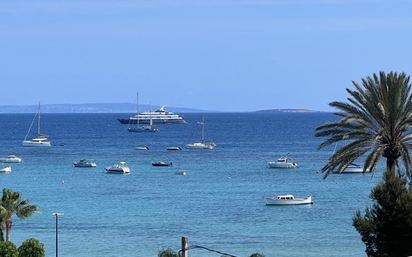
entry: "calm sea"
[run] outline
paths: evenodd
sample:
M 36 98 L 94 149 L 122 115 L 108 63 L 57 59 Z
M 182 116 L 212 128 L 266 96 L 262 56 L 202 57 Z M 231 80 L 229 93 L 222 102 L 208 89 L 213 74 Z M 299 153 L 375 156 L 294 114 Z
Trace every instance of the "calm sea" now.
M 23 164 L 11 164 L 13 171 L 9 174 L 0 174 L 0 187 L 22 192 L 24 197 L 41 208 L 42 212 L 23 222 L 15 216 L 10 239 L 18 246 L 27 239 L 33 237 L 44 243 L 47 256 L 54 256 L 56 251 L 56 220 L 52 213 L 57 212 L 65 213 L 58 220 L 58 251 L 60 256 L 157 256 L 157 252 L 163 248 L 171 248 L 176 252 L 180 250 L 182 236 L 188 237 L 189 246 L 197 245 L 236 256 L 248 256 L 256 252 L 270 256 L 365 256 L 363 243 L 352 225 L 352 218 L 355 211 L 371 204 L 369 197 L 371 188 L 380 180 L 382 169 L 374 176 L 357 174 L 332 174 L 324 181 L 320 170 L 333 152 L 333 146 L 317 152 L 317 147 L 323 140 L 314 137 L 315 127 L 336 118 L 331 113 L 285 113 L 275 114 L 253 113 L 205 113 L 205 139 L 212 139 L 218 145 L 212 150 L 186 150 L 183 145 L 190 140 L 200 140 L 200 127 L 196 124 L 201 118 L 201 114 L 184 114 L 189 124 L 175 125 L 159 125 L 160 131 L 156 133 L 129 133 L 126 126 L 119 123 L 115 118 L 128 118 L 128 114 L 42 114 L 42 132 L 48 134 L 53 146 L 49 148 L 23 148 L 21 144 L 35 114 L 0 114 L 0 157 L 14 154 L 23 158 Z M 278 207 L 266 206 L 262 196 L 274 196 L 291 193 L 297 197 L 313 196 L 314 205 Z M 270 169 L 266 163 L 288 153 L 291 161 L 299 163 L 300 168 L 288 170 Z M 127 175 L 105 174 L 104 168 L 124 160 L 132 171 Z M 97 164 L 97 168 L 75 168 L 72 163 L 82 158 L 93 159 Z M 221 254 L 203 249 L 189 250 L 190 257 L 220 256 Z M 173 167 L 151 167 L 151 161 L 173 162 Z M 168 146 L 181 146 L 183 151 L 166 151 Z M 149 146 L 149 151 L 134 150 L 135 146 Z M 189 170 L 185 176 L 174 174 L 178 170 Z M 28 138 L 33 138 L 36 128 Z

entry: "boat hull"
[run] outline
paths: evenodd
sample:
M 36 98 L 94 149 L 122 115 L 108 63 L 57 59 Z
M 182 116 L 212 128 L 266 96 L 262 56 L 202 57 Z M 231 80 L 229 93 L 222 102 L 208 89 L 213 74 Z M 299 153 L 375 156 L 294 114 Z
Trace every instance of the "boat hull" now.
M 11 166 L 6 166 L 8 167 L 4 167 L 0 168 L 0 173 L 10 173 L 12 171 Z
M 172 166 L 172 163 L 171 163 L 157 162 L 159 163 L 154 162 L 153 164 L 152 162 L 152 166 Z
M 167 150 L 172 151 L 178 151 L 183 150 L 179 147 L 168 147 Z
M 363 173 L 363 167 L 358 165 L 349 165 L 346 169 L 341 172 L 342 173 L 348 174 L 359 173 Z M 333 173 L 339 173 L 338 171 L 334 171 Z M 367 169 L 366 172 L 369 172 L 369 169 Z
M 276 197 L 266 197 L 266 195 L 264 198 L 267 206 L 268 205 L 274 205 L 278 206 L 285 205 L 300 205 L 313 204 L 312 196 L 310 196 L 306 198 L 296 198 L 292 200 L 280 200 Z
M 22 159 L 21 158 L 16 156 L 11 157 L 7 156 L 9 157 L 1 158 L 0 157 L 0 162 L 7 163 L 21 163 L 22 161 Z
M 186 122 L 185 120 L 181 119 L 156 119 L 152 118 L 152 124 L 185 124 Z M 129 118 L 125 119 L 119 118 L 117 120 L 122 124 L 137 124 L 137 119 L 135 118 Z M 150 119 L 139 119 L 139 124 L 150 124 Z
M 50 141 L 43 141 L 39 142 L 35 141 L 23 141 L 22 144 L 23 147 L 50 147 L 51 145 Z
M 288 169 L 298 168 L 299 167 L 297 163 L 293 163 L 287 162 L 288 163 L 272 162 L 268 162 L 269 167 L 271 168 Z
M 198 143 L 195 143 L 191 144 L 186 144 L 185 147 L 187 149 L 212 149 L 215 147 L 211 144 Z

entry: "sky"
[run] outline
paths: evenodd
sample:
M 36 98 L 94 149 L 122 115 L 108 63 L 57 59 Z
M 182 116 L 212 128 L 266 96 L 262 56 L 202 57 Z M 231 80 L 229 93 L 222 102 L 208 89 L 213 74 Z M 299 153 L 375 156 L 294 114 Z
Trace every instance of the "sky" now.
M 361 83 L 361 79 L 383 71 L 412 73 L 412 1 L 348 0 L 159 0 L 132 1 L 123 0 L 0 0 L 0 105 L 73 104 L 96 103 L 135 103 L 138 92 L 140 104 L 162 105 L 218 111 L 239 112 L 272 109 L 305 109 L 321 111 L 334 111 L 328 104 L 333 101 L 347 101 L 348 94 L 346 88 L 354 89 L 352 81 Z

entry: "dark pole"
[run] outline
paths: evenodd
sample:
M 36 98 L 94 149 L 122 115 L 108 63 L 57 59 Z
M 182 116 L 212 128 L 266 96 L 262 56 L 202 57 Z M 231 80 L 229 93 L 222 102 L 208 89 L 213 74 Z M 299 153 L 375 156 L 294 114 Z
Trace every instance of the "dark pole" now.
M 56 257 L 58 257 L 58 216 L 61 216 L 65 213 L 52 213 L 52 215 L 56 216 Z
M 56 257 L 58 257 L 58 215 L 54 215 L 56 216 Z

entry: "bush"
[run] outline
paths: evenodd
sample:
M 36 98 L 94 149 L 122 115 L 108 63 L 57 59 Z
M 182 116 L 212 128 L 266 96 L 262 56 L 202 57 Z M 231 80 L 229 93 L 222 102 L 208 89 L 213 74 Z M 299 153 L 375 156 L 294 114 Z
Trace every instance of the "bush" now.
M 163 249 L 159 251 L 158 252 L 158 257 L 179 257 L 178 254 L 171 249 L 169 248 L 165 249 L 167 250 Z
M 17 255 L 20 257 L 45 257 L 45 255 L 44 244 L 39 242 L 38 240 L 34 238 L 30 238 L 23 242 L 21 246 L 17 249 L 19 254 Z
M 253 254 L 249 256 L 251 257 L 265 257 L 265 255 L 260 253 L 253 253 Z
M 18 252 L 16 247 L 15 244 L 10 241 L 1 241 L 0 244 L 0 257 L 18 257 Z

